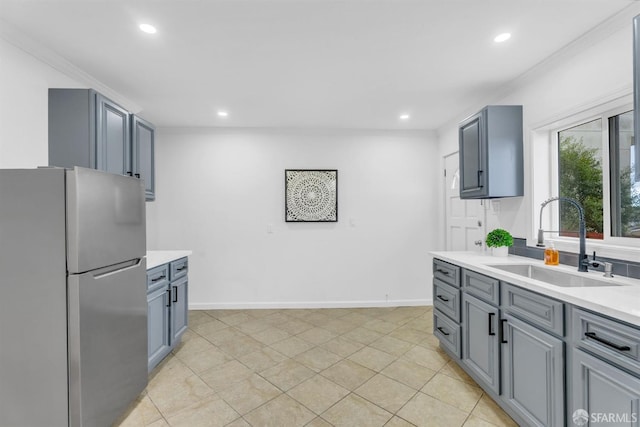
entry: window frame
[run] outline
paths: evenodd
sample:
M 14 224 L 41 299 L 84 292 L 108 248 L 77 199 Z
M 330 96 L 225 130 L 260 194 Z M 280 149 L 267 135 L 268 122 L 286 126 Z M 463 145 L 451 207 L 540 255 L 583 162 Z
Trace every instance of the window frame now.
M 587 239 L 587 254 L 597 251 L 599 256 L 630 260 L 637 260 L 640 253 L 640 238 L 612 236 L 611 211 L 611 180 L 609 132 L 609 118 L 634 109 L 631 96 L 622 96 L 608 102 L 599 104 L 570 114 L 566 114 L 563 119 L 559 119 L 532 129 L 531 136 L 532 173 L 531 178 L 532 199 L 531 197 L 532 227 L 529 243 L 534 247 L 537 241 L 537 232 L 540 227 L 540 204 L 549 198 L 559 196 L 559 172 L 558 167 L 559 155 L 558 146 L 558 132 L 599 118 L 602 119 L 602 158 L 603 174 L 602 178 L 603 192 L 603 239 Z M 559 204 L 555 202 L 545 206 L 542 222 L 544 230 L 554 230 L 544 234 L 546 245 L 552 244 L 561 251 L 578 252 L 578 238 L 559 236 Z M 547 148 L 539 147 L 541 154 L 534 153 L 534 145 L 541 144 L 546 140 Z M 546 177 L 543 171 L 547 171 Z

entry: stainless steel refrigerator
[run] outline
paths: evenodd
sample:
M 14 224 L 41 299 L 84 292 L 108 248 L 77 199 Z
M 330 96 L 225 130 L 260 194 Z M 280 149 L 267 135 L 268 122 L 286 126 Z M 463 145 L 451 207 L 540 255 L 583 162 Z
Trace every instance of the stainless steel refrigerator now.
M 147 385 L 147 331 L 145 210 L 144 187 L 139 179 L 87 169 L 40 168 L 20 170 L 0 170 L 0 427 L 110 426 Z

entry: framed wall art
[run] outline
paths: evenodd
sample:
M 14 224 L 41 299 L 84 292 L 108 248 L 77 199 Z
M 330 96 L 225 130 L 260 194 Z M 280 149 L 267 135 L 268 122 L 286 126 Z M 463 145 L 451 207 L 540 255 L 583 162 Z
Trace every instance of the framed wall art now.
M 338 170 L 285 169 L 285 222 L 338 222 Z

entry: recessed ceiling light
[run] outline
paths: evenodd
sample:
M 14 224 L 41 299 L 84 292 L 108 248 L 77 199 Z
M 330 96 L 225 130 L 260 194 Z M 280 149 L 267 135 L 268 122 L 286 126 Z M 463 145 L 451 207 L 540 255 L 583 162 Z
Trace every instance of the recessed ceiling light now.
M 140 24 L 139 27 L 140 30 L 146 33 L 150 34 L 154 34 L 158 31 L 157 30 L 153 25 L 147 24 Z
M 228 116 L 228 112 L 226 111 L 218 111 L 217 114 L 219 117 L 226 117 Z
M 509 33 L 503 33 L 498 35 L 494 38 L 494 42 L 499 43 L 506 41 L 511 38 L 511 34 Z
M 403 114 L 398 117 L 402 120 L 407 120 L 411 117 L 410 116 L 409 114 Z

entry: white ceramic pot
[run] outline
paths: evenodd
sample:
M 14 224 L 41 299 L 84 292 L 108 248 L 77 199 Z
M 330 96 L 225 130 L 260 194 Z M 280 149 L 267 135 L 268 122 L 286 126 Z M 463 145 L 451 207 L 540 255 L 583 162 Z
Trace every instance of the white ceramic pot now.
M 492 255 L 498 257 L 507 257 L 508 255 L 508 249 L 510 249 L 506 246 L 501 246 L 503 247 L 497 247 L 491 248 Z

